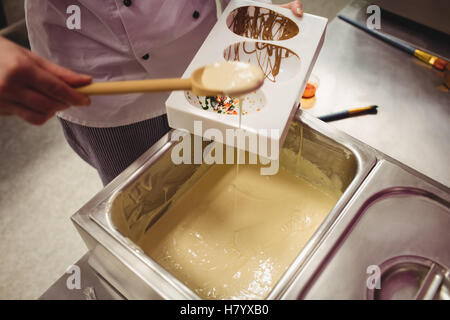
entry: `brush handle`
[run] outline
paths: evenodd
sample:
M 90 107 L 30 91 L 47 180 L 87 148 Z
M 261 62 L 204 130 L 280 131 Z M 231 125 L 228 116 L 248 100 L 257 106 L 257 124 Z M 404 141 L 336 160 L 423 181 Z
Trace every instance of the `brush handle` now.
M 325 122 L 329 122 L 343 119 L 364 114 L 376 114 L 378 106 L 374 105 L 372 106 L 366 107 L 347 110 L 330 114 L 318 117 L 321 120 Z
M 412 55 L 416 54 L 415 53 L 416 48 L 401 42 L 401 41 L 391 36 L 388 36 L 384 34 L 374 30 L 367 28 L 365 24 L 360 23 L 340 14 L 339 13 L 338 17 L 343 20 L 352 25 L 364 31 L 385 42 L 391 45 Z
M 192 88 L 191 79 L 171 78 L 166 79 L 161 79 L 139 80 L 128 81 L 106 82 L 99 82 L 78 88 L 76 90 L 81 93 L 87 95 L 100 95 L 123 94 L 129 93 L 152 92 L 183 90 L 189 90 Z
M 363 24 L 353 20 L 345 16 L 339 14 L 338 17 L 343 20 L 352 25 L 389 44 L 416 57 L 421 60 L 428 64 L 433 66 L 439 70 L 443 71 L 448 63 L 449 62 L 431 54 L 415 48 L 403 42 L 395 37 L 386 35 L 377 31 L 368 28 Z

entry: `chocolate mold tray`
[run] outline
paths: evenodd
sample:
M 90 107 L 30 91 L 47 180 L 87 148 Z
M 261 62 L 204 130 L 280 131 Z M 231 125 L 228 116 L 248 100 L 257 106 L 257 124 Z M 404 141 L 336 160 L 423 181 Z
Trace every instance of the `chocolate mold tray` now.
M 241 127 L 248 136 L 254 135 L 267 140 L 269 144 L 275 143 L 281 147 L 292 119 L 299 103 L 305 86 L 323 43 L 327 23 L 327 19 L 305 13 L 302 18 L 295 17 L 289 10 L 268 4 L 245 0 L 231 1 L 184 73 L 183 77 L 189 77 L 195 69 L 208 64 L 230 60 L 237 60 L 252 63 L 261 67 L 266 76 L 263 86 L 257 91 L 250 94 L 246 104 L 244 97 Z M 214 140 L 225 144 L 226 130 L 239 128 L 239 117 L 236 113 L 226 114 L 204 109 L 205 97 L 198 97 L 189 92 L 176 91 L 171 93 L 166 103 L 169 125 L 173 128 L 185 130 L 194 134 L 194 121 L 201 120 L 203 132 L 209 129 L 219 129 L 223 136 L 218 135 Z M 249 150 L 248 145 L 239 147 Z M 251 103 L 252 97 L 258 99 Z

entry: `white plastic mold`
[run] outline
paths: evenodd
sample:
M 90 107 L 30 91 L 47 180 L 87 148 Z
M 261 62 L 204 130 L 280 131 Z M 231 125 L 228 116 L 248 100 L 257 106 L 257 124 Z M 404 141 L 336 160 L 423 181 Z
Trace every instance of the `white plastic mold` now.
M 263 92 L 261 90 L 257 90 L 248 94 L 244 97 L 239 99 L 235 98 L 233 102 L 236 106 L 236 113 L 242 108 L 243 113 L 242 118 L 250 114 L 263 111 L 266 105 L 266 99 Z M 190 91 L 186 91 L 185 94 L 186 99 L 188 100 L 190 104 L 200 109 L 205 110 L 208 112 L 214 112 L 220 117 L 221 115 L 225 117 L 230 116 L 236 117 L 236 114 L 232 114 L 228 114 L 224 112 L 220 112 L 212 108 L 210 100 L 212 100 L 207 97 L 201 96 L 197 96 Z
M 194 70 L 207 64 L 229 60 L 236 60 L 253 63 L 260 66 L 267 76 L 263 85 L 259 90 L 249 95 L 247 104 L 244 99 L 243 111 L 248 112 L 242 116 L 241 128 L 249 134 L 266 137 L 270 144 L 275 142 L 281 147 L 291 120 L 297 109 L 301 96 L 323 43 L 328 19 L 304 13 L 302 18 L 295 17 L 290 10 L 268 4 L 246 0 L 233 0 L 227 7 L 186 70 L 183 77 L 189 77 Z M 194 121 L 202 120 L 202 130 L 217 129 L 222 132 L 223 139 L 216 137 L 216 142 L 225 143 L 226 129 L 239 129 L 239 117 L 235 115 L 223 114 L 203 109 L 199 102 L 204 101 L 204 97 L 198 97 L 189 92 L 176 91 L 171 93 L 166 103 L 169 124 L 172 128 L 181 129 L 194 133 Z M 234 28 L 231 23 L 238 12 L 247 12 L 247 22 L 249 26 L 256 19 L 256 30 Z M 260 22 L 268 23 L 269 12 L 273 13 L 270 27 L 271 33 L 264 32 Z M 290 27 L 289 31 L 280 36 L 281 32 L 277 29 L 283 24 Z M 260 12 L 259 17 L 255 17 L 255 12 Z M 246 11 L 238 8 L 248 7 Z M 279 65 L 279 70 L 273 67 Z

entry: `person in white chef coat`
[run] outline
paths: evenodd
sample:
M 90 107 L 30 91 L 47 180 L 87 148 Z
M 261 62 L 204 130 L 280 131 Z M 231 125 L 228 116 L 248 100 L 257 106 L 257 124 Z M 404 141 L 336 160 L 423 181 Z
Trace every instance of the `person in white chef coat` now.
M 128 94 L 109 96 L 94 96 L 90 98 L 76 92 L 73 88 L 88 84 L 93 81 L 109 81 L 180 77 L 217 20 L 217 6 L 225 6 L 230 1 L 194 0 L 188 1 L 166 0 L 25 0 L 26 18 L 31 51 L 22 48 L 5 39 L 0 37 L 0 115 L 15 115 L 32 124 L 41 125 L 56 114 L 61 123 L 66 140 L 78 155 L 98 170 L 104 186 L 112 180 L 158 140 L 169 130 L 164 103 L 169 93 Z M 74 5 L 80 9 L 80 28 L 71 29 L 67 27 L 68 8 Z M 302 16 L 301 1 L 293 1 L 282 6 L 291 9 L 295 15 Z

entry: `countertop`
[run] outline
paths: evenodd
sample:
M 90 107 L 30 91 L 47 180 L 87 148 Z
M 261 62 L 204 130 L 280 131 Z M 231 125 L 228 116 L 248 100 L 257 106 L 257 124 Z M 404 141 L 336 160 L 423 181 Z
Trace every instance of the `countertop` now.
M 439 182 L 447 186 L 450 186 L 450 171 L 448 163 L 450 162 L 450 96 L 448 90 L 442 84 L 442 78 L 439 71 L 411 56 L 375 38 L 336 17 L 329 23 L 324 44 L 312 73 L 320 79 L 314 106 L 306 111 L 316 116 L 323 115 L 352 108 L 374 105 L 379 106 L 377 115 L 368 115 L 332 122 L 330 124 Z M 415 28 L 401 18 L 397 20 L 381 11 L 381 31 L 395 36 L 445 57 L 450 57 L 450 42 L 446 36 L 419 26 Z M 366 8 L 369 3 L 361 0 L 356 0 L 344 8 L 340 14 L 361 22 L 367 20 Z

